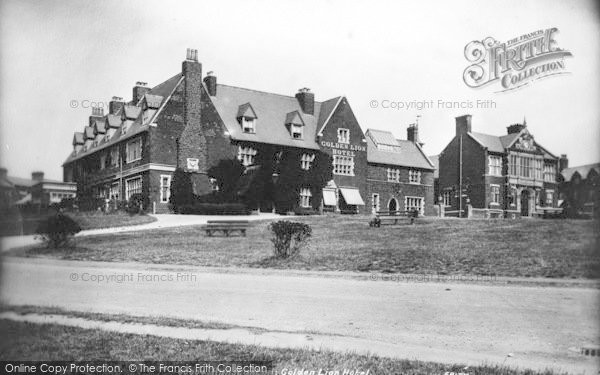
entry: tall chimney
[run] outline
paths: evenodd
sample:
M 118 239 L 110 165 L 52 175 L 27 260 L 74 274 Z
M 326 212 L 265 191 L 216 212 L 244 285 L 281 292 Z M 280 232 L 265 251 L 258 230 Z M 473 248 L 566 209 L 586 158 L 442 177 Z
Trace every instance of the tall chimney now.
M 39 182 L 43 180 L 44 178 L 44 172 L 40 171 L 34 171 L 36 172 L 32 172 L 32 180 Z
M 186 57 L 182 64 L 182 72 L 184 80 L 183 109 L 184 129 L 178 141 L 177 155 L 178 161 L 178 165 L 186 169 L 188 165 L 188 159 L 198 159 L 197 167 L 190 167 L 189 172 L 206 172 L 208 167 L 207 160 L 206 140 L 202 126 L 201 110 L 202 108 L 202 65 L 198 61 L 197 50 L 192 49 L 188 49 Z
M 209 71 L 204 79 L 204 82 L 207 88 L 208 94 L 211 96 L 216 96 L 217 88 L 217 77 L 215 76 L 214 75 L 212 71 Z
M 471 122 L 472 116 L 469 114 L 461 116 L 457 117 L 456 118 L 456 135 L 466 134 L 467 133 L 471 132 Z
M 419 144 L 419 146 L 423 146 L 425 144 L 422 142 L 420 142 L 418 132 L 418 124 L 414 123 L 416 124 L 410 124 L 407 129 L 407 140 L 408 140 L 416 144 Z
M 314 93 L 310 92 L 310 88 L 301 88 L 295 96 L 297 99 L 303 112 L 306 114 L 314 115 Z
M 7 169 L 2 167 L 1 169 L 0 167 L 0 179 L 6 180 L 7 178 Z
M 132 99 L 134 103 L 132 104 L 136 105 L 150 89 L 147 83 L 145 82 L 138 81 L 133 88 L 133 92 Z
M 89 115 L 89 126 L 93 126 L 95 121 L 101 119 L 102 119 L 104 110 L 102 107 L 92 107 L 92 113 L 90 117 Z
M 559 172 L 560 172 L 565 169 L 568 168 L 568 159 L 566 154 L 561 154 L 559 159 L 558 162 Z
M 109 103 L 109 114 L 117 114 L 119 110 L 124 106 L 123 97 L 113 96 L 111 101 Z

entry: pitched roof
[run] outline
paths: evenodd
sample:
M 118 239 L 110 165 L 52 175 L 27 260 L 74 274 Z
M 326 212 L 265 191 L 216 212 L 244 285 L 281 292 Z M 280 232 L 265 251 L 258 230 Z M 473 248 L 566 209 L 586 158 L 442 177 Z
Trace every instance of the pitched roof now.
M 394 146 L 398 146 L 398 141 L 391 132 L 374 129 L 368 129 L 369 133 L 376 145 L 377 144 L 387 145 Z
M 592 164 L 583 165 L 562 169 L 561 174 L 566 182 L 570 181 L 576 171 L 581 177 L 581 178 L 586 179 L 589 173 L 593 170 L 600 174 L 600 163 L 594 163 Z
M 72 144 L 74 145 L 79 144 L 84 144 L 85 142 L 83 137 L 83 133 L 81 132 L 75 132 L 74 135 Z
M 95 146 L 91 147 L 87 150 L 76 153 L 72 152 L 63 163 L 67 163 L 93 153 L 97 151 L 111 146 L 121 141 L 132 137 L 149 129 L 149 124 L 142 123 L 141 108 L 130 104 L 124 106 L 123 111 L 125 111 L 125 107 L 130 107 L 129 117 L 137 114 L 134 120 L 127 120 L 126 122 L 131 123 L 128 128 L 125 134 L 119 131 L 115 132 L 110 139 Z M 161 105 L 171 98 L 170 96 L 183 80 L 181 74 L 177 74 L 166 81 L 149 90 L 147 94 L 163 97 Z M 105 116 L 107 124 L 112 128 L 120 128 L 123 123 L 121 116 L 108 114 L 110 115 Z M 152 115 L 148 121 L 154 118 Z
M 210 98 L 224 123 L 232 139 L 240 141 L 248 141 L 312 149 L 320 149 L 315 139 L 318 123 L 323 118 L 329 118 L 329 113 L 322 112 L 322 103 L 315 101 L 314 115 L 304 113 L 295 97 L 263 92 L 226 85 L 217 84 L 217 95 Z M 255 133 L 244 133 L 237 119 L 240 114 L 241 107 L 249 103 L 257 118 L 255 128 Z M 304 137 L 300 139 L 293 138 L 285 125 L 288 118 L 288 113 L 297 111 L 299 117 L 305 126 Z M 325 110 L 331 112 L 336 106 L 330 104 L 331 100 L 327 102 Z
M 467 133 L 483 146 L 487 148 L 489 151 L 501 153 L 506 149 L 501 140 L 501 137 L 482 133 L 472 132 Z
M 385 164 L 424 169 L 433 170 L 434 167 L 422 150 L 418 145 L 411 141 L 395 139 L 392 133 L 380 130 L 368 129 L 366 134 L 367 146 L 367 159 L 369 163 Z M 389 151 L 378 148 L 373 135 L 375 133 L 386 142 L 390 142 L 394 141 L 395 144 L 380 143 L 380 145 L 389 146 L 395 146 L 397 151 Z M 388 133 L 385 137 L 382 133 Z

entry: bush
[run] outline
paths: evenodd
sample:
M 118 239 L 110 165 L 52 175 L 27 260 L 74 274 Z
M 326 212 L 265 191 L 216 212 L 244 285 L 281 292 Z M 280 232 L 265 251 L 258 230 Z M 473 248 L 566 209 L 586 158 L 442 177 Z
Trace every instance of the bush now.
M 274 246 L 274 252 L 276 257 L 285 259 L 297 255 L 302 247 L 307 246 L 308 240 L 312 235 L 312 228 L 307 224 L 282 220 L 270 224 L 269 228 L 273 233 L 274 236 L 271 240 Z
M 138 214 L 143 212 L 146 205 L 145 202 L 146 204 L 144 197 L 141 193 L 134 193 L 130 198 L 128 202 L 126 211 L 131 215 Z
M 55 215 L 49 216 L 39 224 L 36 233 L 48 247 L 52 247 L 56 248 L 68 245 L 72 237 L 77 233 L 81 231 L 81 227 L 72 219 L 68 216 L 61 213 Z
M 221 204 L 213 203 L 193 203 L 195 204 L 180 206 L 179 209 L 179 213 L 182 214 L 210 215 L 245 215 L 249 214 L 249 210 L 244 204 L 238 203 L 225 203 Z
M 303 216 L 306 215 L 315 215 L 319 214 L 319 211 L 314 208 L 298 207 L 296 207 L 293 212 L 294 212 L 295 215 Z

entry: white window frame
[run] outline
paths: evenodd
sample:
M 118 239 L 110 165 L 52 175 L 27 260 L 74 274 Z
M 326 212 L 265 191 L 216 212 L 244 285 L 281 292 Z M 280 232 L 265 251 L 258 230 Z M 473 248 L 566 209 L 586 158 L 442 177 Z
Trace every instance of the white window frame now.
M 304 153 L 301 158 L 301 169 L 306 170 L 310 170 L 310 169 L 315 158 L 315 154 L 312 154 Z
M 299 200 L 299 205 L 304 208 L 311 208 L 311 202 L 312 194 L 309 187 L 303 187 L 300 189 Z
M 416 169 L 410 169 L 409 172 L 409 183 L 414 184 L 421 184 L 421 171 Z
M 119 200 L 120 194 L 120 185 L 118 181 L 117 182 L 113 182 L 110 187 L 109 194 L 109 198 Z
M 387 170 L 387 181 L 390 182 L 400 182 L 400 169 L 398 168 L 392 168 L 388 167 Z
M 488 158 L 488 170 L 489 175 L 498 176 L 502 176 L 502 158 L 501 156 L 493 155 L 489 155 Z
M 160 178 L 160 202 L 163 203 L 168 203 L 171 193 L 170 188 L 172 175 L 162 175 L 161 173 Z M 166 187 L 163 183 L 165 178 L 167 179 L 167 182 Z M 165 193 L 166 190 L 166 195 Z
M 303 139 L 303 126 L 301 125 L 294 124 L 290 124 L 290 129 L 291 135 L 293 139 Z M 299 136 L 297 137 L 294 135 L 298 134 Z
M 554 164 L 548 163 L 544 163 L 543 178 L 544 181 L 553 183 L 556 182 L 556 165 Z
M 255 134 L 256 132 L 256 119 L 251 117 L 242 116 L 241 121 L 242 129 L 244 133 L 251 134 Z
M 246 167 L 247 167 L 254 164 L 254 159 L 257 154 L 257 150 L 252 147 L 248 146 L 246 146 L 242 147 L 240 144 L 238 147 L 238 160 Z
M 338 128 L 337 131 L 338 143 L 349 144 L 350 142 L 350 133 L 349 129 L 345 128 Z
M 442 204 L 447 207 L 451 206 L 452 198 L 452 191 L 448 190 L 444 190 L 442 194 Z
M 490 184 L 490 203 L 492 204 L 499 205 L 500 203 L 500 185 L 496 184 Z
M 130 199 L 133 194 L 138 193 L 143 193 L 143 181 L 142 176 L 137 176 L 125 180 L 125 197 L 127 201 Z M 134 181 L 132 180 L 140 180 L 139 189 L 137 192 L 138 188 L 136 186 L 133 192 L 132 192 L 129 186 L 130 181 Z
M 415 207 L 413 203 L 416 203 L 412 200 L 418 201 L 419 203 L 418 207 L 420 215 L 424 215 L 424 197 L 412 196 L 405 196 L 404 203 L 404 210 L 406 213 L 410 213 Z
M 333 155 L 333 174 L 337 175 L 354 176 L 354 156 L 338 155 Z
M 372 193 L 371 199 L 372 209 L 372 213 L 375 214 L 379 211 L 380 211 L 380 195 L 377 193 Z
M 140 137 L 134 138 L 136 139 L 131 140 L 126 143 L 126 163 L 131 163 L 142 159 L 142 138 Z M 135 146 L 134 150 L 136 149 L 140 150 L 138 155 L 133 155 L 134 159 L 130 159 L 130 151 L 132 147 L 131 144 L 136 144 L 136 148 Z M 137 146 L 138 142 L 140 146 Z

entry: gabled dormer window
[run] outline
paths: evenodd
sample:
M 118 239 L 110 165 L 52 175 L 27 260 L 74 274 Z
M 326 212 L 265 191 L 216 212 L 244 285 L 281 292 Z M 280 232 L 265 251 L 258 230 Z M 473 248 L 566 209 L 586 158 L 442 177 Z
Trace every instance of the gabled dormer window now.
M 244 133 L 255 133 L 255 119 L 253 118 L 247 117 L 243 117 L 241 118 L 242 124 L 242 128 Z
M 303 127 L 299 125 L 293 125 L 292 124 L 291 129 L 292 138 L 297 139 L 302 139 L 303 137 Z
M 289 130 L 290 134 L 293 139 L 303 139 L 303 134 L 304 122 L 299 112 L 298 111 L 294 111 L 287 114 L 286 117 L 285 123 Z
M 239 122 L 244 133 L 253 134 L 256 132 L 256 122 L 257 116 L 250 103 L 247 103 L 240 106 L 238 110 L 237 118 Z

